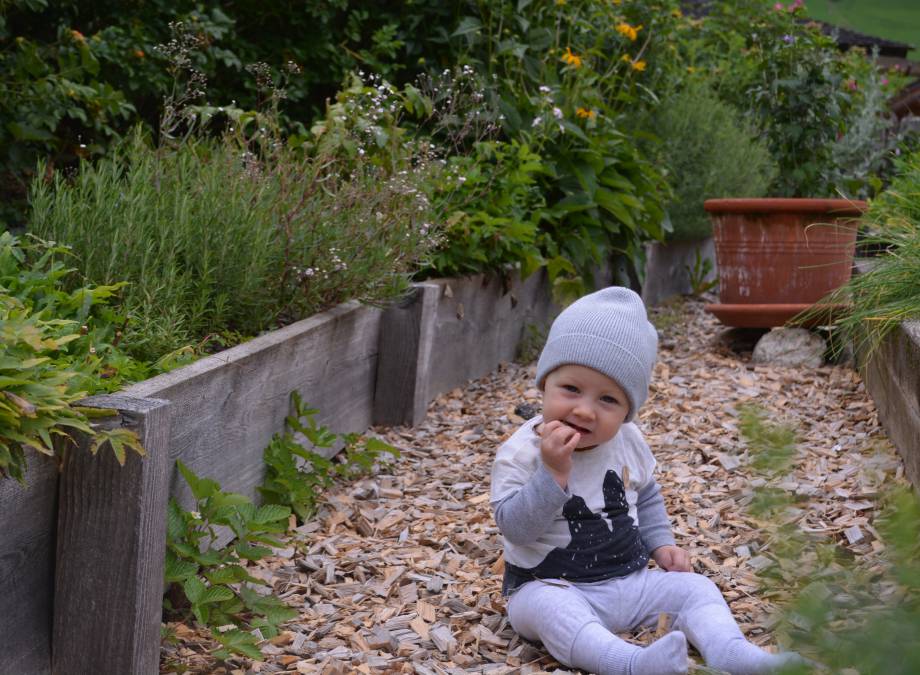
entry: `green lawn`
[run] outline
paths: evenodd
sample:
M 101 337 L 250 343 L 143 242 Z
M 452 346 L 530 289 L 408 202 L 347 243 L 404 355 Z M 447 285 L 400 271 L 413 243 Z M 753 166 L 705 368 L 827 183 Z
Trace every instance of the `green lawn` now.
M 907 54 L 910 59 L 920 59 L 920 0 L 806 0 L 806 11 L 809 16 L 846 28 L 866 34 L 913 45 L 916 48 Z

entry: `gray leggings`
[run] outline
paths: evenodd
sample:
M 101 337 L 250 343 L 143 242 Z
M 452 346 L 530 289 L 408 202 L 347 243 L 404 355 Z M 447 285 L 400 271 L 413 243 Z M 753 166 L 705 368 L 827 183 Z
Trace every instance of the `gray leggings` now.
M 708 578 L 697 574 L 644 569 L 627 576 L 596 583 L 579 584 L 558 580 L 538 580 L 529 582 L 516 590 L 508 600 L 507 609 L 511 626 L 522 636 L 530 640 L 542 642 L 551 655 L 563 664 L 585 668 L 586 664 L 596 663 L 593 655 L 573 654 L 573 649 L 580 632 L 589 624 L 598 623 L 612 633 L 622 632 L 656 624 L 660 613 L 667 613 L 673 620 L 672 628 L 683 632 L 691 644 L 695 646 L 709 665 L 718 666 L 725 643 L 736 638 L 745 639 L 718 588 Z

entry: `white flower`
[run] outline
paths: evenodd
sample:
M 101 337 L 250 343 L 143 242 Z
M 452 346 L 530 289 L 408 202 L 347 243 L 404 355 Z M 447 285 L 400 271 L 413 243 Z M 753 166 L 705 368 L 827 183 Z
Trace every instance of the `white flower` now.
M 543 121 L 541 116 L 536 116 L 538 117 L 535 117 L 532 123 L 532 127 L 536 127 L 540 125 Z
M 542 93 L 549 93 L 551 92 L 551 88 L 545 85 L 541 85 L 538 90 Z
M 563 112 L 560 108 L 556 107 L 552 108 L 552 112 L 554 116 L 557 120 L 561 120 L 564 116 Z

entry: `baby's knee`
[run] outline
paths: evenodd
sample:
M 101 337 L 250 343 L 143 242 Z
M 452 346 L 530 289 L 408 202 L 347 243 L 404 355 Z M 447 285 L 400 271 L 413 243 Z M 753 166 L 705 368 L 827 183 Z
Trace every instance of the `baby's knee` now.
M 680 575 L 674 581 L 674 586 L 680 590 L 687 604 L 697 604 L 716 601 L 724 601 L 721 592 L 716 584 L 712 580 L 705 576 L 700 574 L 689 572 L 683 572 L 679 573 L 669 572 L 667 576 L 676 575 Z
M 586 623 L 597 622 L 598 618 L 590 606 L 575 589 L 554 586 L 540 582 L 532 582 L 514 592 L 508 603 L 508 617 L 513 628 L 522 636 L 528 639 L 541 641 L 549 648 L 551 644 L 564 649 L 569 648 Z

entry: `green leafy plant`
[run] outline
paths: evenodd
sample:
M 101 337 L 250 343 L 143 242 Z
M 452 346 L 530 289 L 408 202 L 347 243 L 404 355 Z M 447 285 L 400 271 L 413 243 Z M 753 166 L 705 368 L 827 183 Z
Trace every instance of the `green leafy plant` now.
M 249 574 L 246 563 L 257 561 L 271 553 L 269 546 L 282 546 L 278 536 L 286 531 L 291 511 L 285 506 L 270 504 L 257 507 L 244 495 L 223 491 L 216 481 L 198 476 L 181 462 L 177 464 L 197 503 L 194 512 L 183 509 L 173 498 L 168 506 L 165 576 L 167 591 L 164 603 L 167 611 L 189 613 L 201 624 L 211 629 L 212 635 L 223 646 L 213 654 L 218 658 L 225 658 L 234 652 L 261 661 L 257 636 L 251 632 L 256 629 L 265 639 L 277 635 L 279 625 L 297 616 L 297 612 L 272 595 L 259 593 L 254 586 L 266 583 Z M 229 533 L 230 541 L 222 545 Z
M 817 25 L 802 21 L 805 6 L 800 2 L 774 4 L 755 0 L 714 3 L 704 22 L 702 41 L 709 46 L 697 50 L 694 65 L 719 76 L 719 96 L 753 118 L 779 169 L 767 193 L 772 197 L 836 197 L 835 170 L 835 145 L 864 104 L 861 94 L 851 86 L 852 64 L 838 50 L 833 38 L 822 34 Z
M 661 144 L 661 163 L 674 194 L 666 206 L 674 230 L 666 235 L 668 240 L 684 241 L 702 239 L 711 235 L 711 222 L 703 207 L 704 200 L 712 198 L 748 197 L 762 197 L 776 176 L 777 167 L 765 143 L 757 137 L 758 133 L 739 110 L 718 98 L 707 81 L 696 78 L 687 82 L 681 90 L 664 99 L 652 115 L 651 126 Z
M 308 156 L 262 137 L 251 146 L 247 139 L 229 135 L 217 140 L 194 138 L 174 146 L 152 148 L 138 130 L 108 158 L 93 165 L 85 164 L 72 181 L 57 172 L 52 180 L 33 184 L 33 231 L 73 246 L 80 273 L 93 282 L 108 283 L 115 279 L 131 282 L 124 290 L 125 347 L 133 356 L 150 361 L 214 334 L 238 332 L 249 336 L 307 316 L 351 298 L 375 303 L 402 294 L 411 273 L 434 244 L 437 231 L 426 196 L 416 188 L 430 165 L 417 165 L 404 175 L 357 158 L 344 173 L 336 157 Z M 106 248 L 97 245 L 102 238 L 110 243 Z
M 692 266 L 685 266 L 689 278 L 692 295 L 699 297 L 713 288 L 718 284 L 718 278 L 708 278 L 713 270 L 712 260 L 707 257 L 703 257 L 698 247 L 695 251 L 694 262 Z
M 319 411 L 305 406 L 296 390 L 291 396 L 293 413 L 286 418 L 286 429 L 284 433 L 276 434 L 265 451 L 266 477 L 259 489 L 266 504 L 276 504 L 291 508 L 302 522 L 314 514 L 322 491 L 333 485 L 337 479 L 353 477 L 369 471 L 387 453 L 395 457 L 399 454 L 397 449 L 381 440 L 353 433 L 337 434 L 316 423 L 315 416 Z M 316 451 L 333 448 L 340 444 L 344 449 L 333 459 L 328 459 Z
M 663 64 L 675 17 L 671 3 L 660 3 L 653 8 L 637 3 L 560 3 L 544 1 L 469 6 L 454 35 L 463 42 L 464 57 L 494 80 L 494 95 L 504 116 L 504 131 L 508 138 L 526 142 L 542 159 L 545 169 L 536 177 L 547 204 L 539 212 L 540 233 L 539 246 L 558 298 L 564 301 L 580 294 L 593 285 L 593 271 L 618 254 L 635 273 L 642 269 L 642 241 L 663 237 L 663 204 L 668 189 L 651 160 L 639 147 L 634 121 L 657 100 L 655 90 L 667 75 Z
M 769 421 L 765 411 L 757 405 L 745 405 L 739 408 L 740 418 L 740 428 L 753 457 L 752 466 L 757 470 L 773 474 L 780 473 L 788 469 L 796 451 L 796 438 L 795 429 L 789 425 Z
M 122 285 L 80 287 L 68 292 L 63 289 L 63 279 L 72 273 L 57 257 L 67 255 L 68 249 L 37 240 L 25 243 L 8 232 L 0 233 L 0 476 L 11 476 L 21 482 L 25 481 L 26 451 L 30 450 L 53 457 L 72 441 L 69 431 L 78 431 L 91 437 L 89 449 L 94 454 L 107 444 L 121 465 L 126 461 L 126 449 L 145 454 L 135 433 L 125 429 L 96 429 L 90 418 L 108 413 L 75 405 L 81 398 L 125 381 L 117 368 L 128 364 L 110 341 L 116 330 L 111 321 L 113 315 L 105 304 Z

